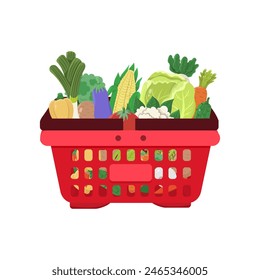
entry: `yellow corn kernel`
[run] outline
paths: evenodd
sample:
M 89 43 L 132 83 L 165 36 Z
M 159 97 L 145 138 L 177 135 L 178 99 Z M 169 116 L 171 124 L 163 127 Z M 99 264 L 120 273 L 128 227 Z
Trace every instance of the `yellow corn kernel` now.
M 122 110 L 122 108 L 126 108 L 130 98 L 132 95 L 136 90 L 136 85 L 134 75 L 134 71 L 130 70 L 127 71 L 127 72 L 120 82 L 118 86 L 118 89 L 114 107 L 113 112 L 117 112 Z

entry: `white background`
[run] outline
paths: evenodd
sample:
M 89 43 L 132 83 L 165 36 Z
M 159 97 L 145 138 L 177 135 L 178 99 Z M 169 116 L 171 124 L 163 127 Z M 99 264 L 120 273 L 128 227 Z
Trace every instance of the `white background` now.
M 209 274 L 205 277 L 180 277 L 175 279 L 259 279 L 259 215 L 260 211 L 259 156 L 259 137 L 256 133 L 259 127 L 259 64 L 259 27 L 258 1 L 97 1 L 8 1 L 1 3 L 0 10 L 1 41 L 0 46 L 1 143 L 0 246 L 0 279 L 54 279 L 50 269 L 57 267 L 105 267 L 142 269 L 146 266 L 208 266 Z M 107 85 L 111 85 L 117 72 L 122 72 L 126 66 L 134 62 L 138 66 L 140 75 L 145 80 L 152 73 L 158 70 L 168 70 L 167 55 L 178 53 L 189 58 L 196 57 L 200 65 L 197 73 L 205 68 L 213 69 L 218 75 L 215 83 L 209 86 L 209 93 L 213 107 L 219 118 L 221 142 L 211 150 L 201 197 L 188 209 L 164 209 L 151 204 L 113 204 L 97 210 L 72 210 L 60 194 L 50 147 L 41 145 L 39 122 L 49 103 L 62 88 L 48 69 L 58 56 L 72 49 L 86 64 L 86 71 L 102 76 Z M 196 84 L 198 75 L 191 81 Z

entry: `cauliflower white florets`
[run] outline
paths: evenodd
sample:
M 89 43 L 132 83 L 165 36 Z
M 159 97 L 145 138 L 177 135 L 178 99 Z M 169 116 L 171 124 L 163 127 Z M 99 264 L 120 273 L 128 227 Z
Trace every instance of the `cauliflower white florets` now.
M 136 111 L 135 115 L 139 118 L 142 119 L 162 119 L 173 118 L 171 117 L 170 116 L 170 112 L 169 114 L 168 109 L 166 106 L 162 106 L 158 108 L 153 107 L 149 108 L 142 106 Z

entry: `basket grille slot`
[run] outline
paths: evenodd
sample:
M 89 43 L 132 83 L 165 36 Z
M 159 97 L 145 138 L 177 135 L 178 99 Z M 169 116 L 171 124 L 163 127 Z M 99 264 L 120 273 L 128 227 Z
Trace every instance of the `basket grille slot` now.
M 93 178 L 93 168 L 91 167 L 85 167 L 84 172 L 84 178 L 88 180 Z
M 171 161 L 176 161 L 177 159 L 177 153 L 176 149 L 170 149 L 168 152 L 168 160 Z
M 79 178 L 79 168 L 75 167 L 73 167 L 71 173 L 70 177 L 71 179 L 76 180 Z
M 175 167 L 172 167 L 168 168 L 168 178 L 171 179 L 176 179 L 177 177 L 177 169 Z
M 92 161 L 93 159 L 93 150 L 91 149 L 85 149 L 84 153 L 84 157 L 85 161 Z
M 183 196 L 187 197 L 190 196 L 191 196 L 191 186 L 189 185 L 184 185 L 183 188 Z
M 142 196 L 148 196 L 149 194 L 150 189 L 149 185 L 141 185 L 140 188 L 140 192 Z
M 157 196 L 162 196 L 164 191 L 164 187 L 161 185 L 156 185 L 154 189 L 154 194 Z
M 107 159 L 107 150 L 99 150 L 99 156 L 98 157 L 99 161 L 106 161 Z
M 135 161 L 135 150 L 133 149 L 128 149 L 127 152 L 127 161 Z
M 154 171 L 154 178 L 157 179 L 163 179 L 163 168 L 161 167 L 156 167 Z
M 155 161 L 162 161 L 163 159 L 163 151 L 161 150 L 155 150 L 154 153 L 154 157 Z
M 121 194 L 121 186 L 119 185 L 113 185 L 112 188 L 112 194 L 115 196 L 120 196 Z
M 127 189 L 128 193 L 127 191 L 128 196 L 134 196 L 136 191 L 136 186 L 134 185 L 129 185 L 128 184 Z
M 87 196 L 91 196 L 93 193 L 93 186 L 91 185 L 85 185 L 84 188 L 84 194 Z
M 176 196 L 177 194 L 177 186 L 175 185 L 169 185 L 168 188 L 168 192 L 169 196 Z
M 74 149 L 72 152 L 72 161 L 78 161 L 79 159 L 79 150 L 78 149 Z
M 105 167 L 100 167 L 98 173 L 99 180 L 100 179 L 104 180 L 107 179 L 108 175 L 107 168 Z
M 185 179 L 189 179 L 191 176 L 191 168 L 189 167 L 184 167 L 183 170 L 183 178 Z
M 77 197 L 79 194 L 79 186 L 77 185 L 72 185 L 70 189 L 70 193 L 72 197 Z
M 107 185 L 100 185 L 99 188 L 99 196 L 102 197 L 106 197 L 107 195 Z
M 112 153 L 112 159 L 115 161 L 120 161 L 121 159 L 121 150 L 117 149 L 114 149 Z
M 149 159 L 149 150 L 147 149 L 142 149 L 140 152 L 140 160 L 143 161 L 148 161 Z
M 190 161 L 191 159 L 191 150 L 189 149 L 184 149 L 183 152 L 183 160 L 186 161 Z

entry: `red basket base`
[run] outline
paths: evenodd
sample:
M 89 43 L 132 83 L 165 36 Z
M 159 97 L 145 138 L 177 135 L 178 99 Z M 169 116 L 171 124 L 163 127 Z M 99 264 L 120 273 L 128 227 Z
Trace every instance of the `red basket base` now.
M 111 203 L 98 203 L 94 204 L 86 203 L 70 203 L 70 207 L 73 209 L 86 209 L 86 208 L 90 209 L 94 209 L 101 208 L 106 206 Z M 161 204 L 155 203 L 152 204 L 162 207 L 169 208 L 189 208 L 191 205 L 191 203 L 173 203 L 175 204 L 169 203 L 163 203 Z
M 87 209 L 85 208 L 92 209 L 90 208 L 94 209 L 101 208 L 106 206 L 110 203 L 85 203 L 71 202 L 70 205 L 71 208 L 74 209 Z
M 171 208 L 189 208 L 191 205 L 191 203 L 163 203 L 159 204 L 157 203 L 153 203 L 158 206 L 168 208 L 166 207 Z

